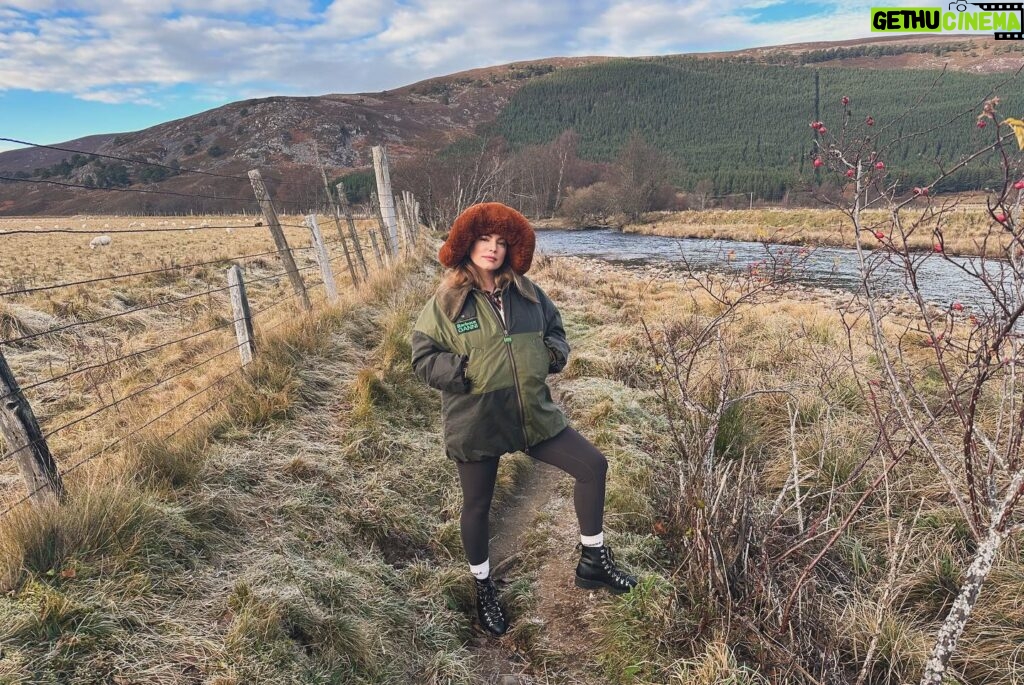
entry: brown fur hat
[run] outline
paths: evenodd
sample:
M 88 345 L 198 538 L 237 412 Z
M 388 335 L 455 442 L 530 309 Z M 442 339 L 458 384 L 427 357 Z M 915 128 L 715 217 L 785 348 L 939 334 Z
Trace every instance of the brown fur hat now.
M 457 267 L 468 255 L 473 243 L 479 236 L 494 234 L 504 237 L 508 244 L 506 259 L 513 271 L 521 275 L 525 274 L 531 266 L 535 245 L 535 234 L 527 219 L 519 212 L 501 203 L 495 202 L 487 202 L 473 205 L 462 212 L 455 220 L 446 240 L 439 251 L 438 258 L 442 265 L 449 268 Z

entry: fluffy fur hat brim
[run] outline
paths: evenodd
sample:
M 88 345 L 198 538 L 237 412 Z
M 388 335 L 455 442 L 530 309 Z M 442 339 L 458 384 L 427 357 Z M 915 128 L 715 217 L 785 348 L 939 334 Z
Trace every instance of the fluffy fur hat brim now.
M 440 249 L 438 256 L 439 260 L 445 267 L 454 268 L 466 258 L 474 241 L 480 236 L 494 234 L 500 235 L 507 241 L 508 249 L 506 259 L 513 270 L 520 275 L 525 274 L 530 268 L 535 247 L 535 234 L 527 219 L 519 212 L 501 203 L 495 202 L 475 204 L 463 211 L 456 219 L 452 226 L 447 239 Z

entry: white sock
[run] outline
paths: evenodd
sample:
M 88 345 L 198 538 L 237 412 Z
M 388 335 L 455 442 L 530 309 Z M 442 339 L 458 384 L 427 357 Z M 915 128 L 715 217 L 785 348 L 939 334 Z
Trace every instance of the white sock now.
M 599 532 L 598 534 L 591 536 L 580 535 L 580 539 L 583 546 L 592 547 L 599 547 L 603 545 L 603 532 Z
M 479 580 L 485 580 L 489 575 L 489 558 L 480 564 L 474 565 L 470 564 L 469 568 L 474 577 Z

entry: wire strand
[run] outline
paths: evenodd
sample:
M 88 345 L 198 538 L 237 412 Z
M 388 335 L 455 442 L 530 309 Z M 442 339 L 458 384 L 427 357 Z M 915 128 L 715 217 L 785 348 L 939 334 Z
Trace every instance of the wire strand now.
M 278 253 L 276 249 L 267 252 L 231 257 L 184 265 L 165 267 L 158 269 L 143 271 L 62 283 L 51 285 L 0 292 L 0 297 L 6 296 L 26 294 L 62 288 L 95 283 L 176 270 L 193 268 L 225 262 L 271 255 Z
M 23 145 L 34 148 L 59 151 L 86 156 L 126 162 L 170 170 L 179 173 L 186 173 L 235 180 L 250 183 L 248 175 L 243 176 L 239 175 L 222 174 L 193 168 L 167 165 L 157 162 L 95 152 L 71 149 L 59 146 L 42 144 L 4 137 L 0 137 L 0 141 Z M 266 180 L 271 181 L 280 185 L 308 187 L 308 184 L 268 177 Z
M 163 195 L 179 197 L 219 200 L 232 200 L 249 203 L 256 202 L 256 197 L 243 198 L 228 196 L 221 196 L 183 193 L 164 190 L 117 187 L 103 187 L 42 179 L 23 179 L 6 176 L 0 176 L 0 181 L 5 181 L 19 183 L 40 183 L 59 186 L 60 187 L 102 191 L 150 194 Z M 287 200 L 275 199 L 271 202 L 276 205 L 293 205 L 308 207 L 309 203 Z
M 200 394 L 245 368 L 240 366 L 195 393 L 128 434 L 120 437 L 110 444 L 105 446 L 88 457 L 77 462 L 61 474 L 62 478 L 67 476 L 83 465 L 95 459 L 111 448 L 154 423 Z M 0 518 L 5 516 L 18 506 L 27 501 L 46 486 L 42 485 L 38 487 L 0 512 Z
M 84 372 L 112 365 L 122 361 L 146 354 L 168 346 L 203 336 L 235 324 L 238 320 L 234 319 L 227 322 L 201 332 L 161 344 L 101 363 L 76 369 L 55 377 L 48 378 L 32 384 L 20 387 L 20 392 L 24 392 L 50 383 L 59 381 Z M 17 393 L 13 391 L 0 396 L 0 401 Z
M 44 440 L 64 430 L 126 401 L 158 387 L 164 383 L 191 371 L 240 347 L 244 343 L 236 343 L 235 345 L 212 356 L 197 364 L 162 379 L 158 382 L 134 392 L 110 404 L 105 405 L 83 416 L 62 425 L 42 435 L 38 440 Z M 33 444 L 27 443 L 11 451 L 0 457 L 0 461 L 4 461 Z
M 243 225 L 219 225 L 215 226 L 197 226 L 166 228 L 108 229 L 104 228 L 94 230 L 62 228 L 42 229 L 14 229 L 0 232 L 0 236 L 17 235 L 75 234 L 80 235 L 153 233 L 224 229 L 242 229 L 265 228 L 265 226 Z M 304 224 L 278 223 L 281 228 L 308 228 Z
M 157 303 L 143 306 L 112 314 L 86 321 L 74 322 L 48 330 L 30 334 L 16 338 L 0 341 L 0 345 L 12 345 L 16 343 L 42 336 L 47 335 L 82 326 L 92 324 L 133 313 L 170 304 L 174 304 L 228 290 L 234 286 L 228 285 L 178 298 L 174 298 Z M 246 281 L 247 285 L 287 275 L 289 271 L 285 271 Z M 311 266 L 296 268 L 297 272 L 318 268 L 317 264 Z M 311 249 L 309 248 L 294 248 L 298 249 Z

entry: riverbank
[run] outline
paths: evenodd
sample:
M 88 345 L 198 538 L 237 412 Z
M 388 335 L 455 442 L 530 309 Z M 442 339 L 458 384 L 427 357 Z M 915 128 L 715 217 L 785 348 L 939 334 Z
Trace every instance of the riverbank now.
M 622 232 L 671 237 L 761 242 L 816 247 L 856 247 L 855 234 L 849 217 L 835 209 L 774 209 L 655 212 L 646 214 L 643 222 L 627 224 L 621 227 Z M 982 254 L 982 247 L 988 239 L 988 256 L 999 256 L 998 246 L 1006 244 L 1005 231 L 982 209 L 974 207 L 950 211 L 943 220 L 943 241 L 946 254 L 969 256 Z M 862 244 L 872 250 L 893 239 L 888 212 L 870 209 L 862 214 L 866 230 L 861 234 Z M 937 240 L 931 229 L 933 220 L 907 238 L 911 250 L 931 251 Z M 926 205 L 906 209 L 903 216 L 906 227 L 926 210 Z M 551 219 L 536 223 L 539 229 L 570 229 L 563 220 Z M 878 230 L 885 236 L 881 242 L 873 234 Z

